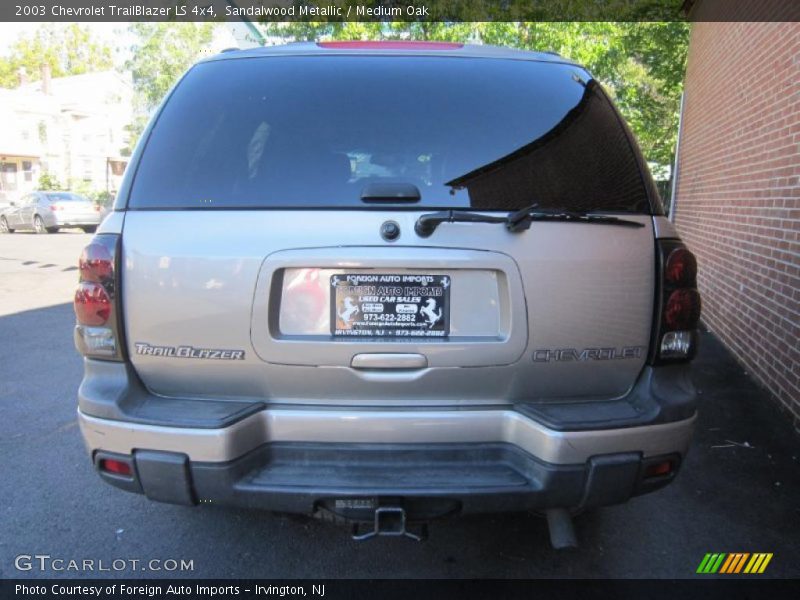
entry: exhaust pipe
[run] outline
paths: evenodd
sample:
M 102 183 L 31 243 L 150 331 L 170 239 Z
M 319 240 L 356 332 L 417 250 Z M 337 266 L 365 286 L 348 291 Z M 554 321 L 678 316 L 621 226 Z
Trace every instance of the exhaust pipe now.
M 557 550 L 577 548 L 578 544 L 571 515 L 567 509 L 559 508 L 545 510 L 551 543 L 552 547 Z

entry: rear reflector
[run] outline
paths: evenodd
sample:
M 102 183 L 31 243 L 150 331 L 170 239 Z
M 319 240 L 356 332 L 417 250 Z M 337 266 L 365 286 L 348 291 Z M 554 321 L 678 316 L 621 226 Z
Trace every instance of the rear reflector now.
M 128 476 L 132 476 L 132 469 L 129 463 L 112 459 L 103 459 L 99 462 L 99 466 L 102 471 L 119 475 Z
M 396 41 L 343 41 L 317 42 L 319 47 L 330 49 L 374 49 L 397 50 L 439 50 L 458 49 L 463 47 L 463 44 L 452 42 L 435 42 L 394 40 Z
M 106 324 L 111 314 L 111 301 L 109 296 L 105 289 L 101 284 L 92 282 L 83 282 L 78 284 L 74 300 L 74 307 L 76 316 L 79 324 L 83 325 L 98 326 Z
M 666 476 L 672 473 L 673 469 L 673 463 L 669 460 L 653 463 L 645 467 L 644 478 L 650 478 Z

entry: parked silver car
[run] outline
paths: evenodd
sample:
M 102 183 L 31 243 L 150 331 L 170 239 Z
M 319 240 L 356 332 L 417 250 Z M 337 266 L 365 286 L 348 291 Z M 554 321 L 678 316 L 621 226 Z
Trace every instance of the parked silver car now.
M 688 378 L 700 309 L 695 260 L 665 217 L 650 174 L 631 133 L 602 88 L 585 69 L 558 56 L 460 44 L 335 42 L 229 52 L 196 65 L 183 77 L 141 138 L 111 213 L 80 259 L 80 281 L 75 297 L 77 349 L 85 356 L 85 376 L 78 392 L 80 427 L 98 473 L 110 484 L 163 502 L 257 507 L 369 524 L 354 535 L 421 535 L 423 524 L 434 518 L 480 511 L 544 511 L 557 548 L 574 544 L 571 514 L 659 489 L 674 479 L 688 448 L 696 414 L 696 394 Z
M 101 220 L 101 209 L 88 199 L 80 195 L 64 191 L 37 191 L 25 195 L 17 202 L 13 202 L 11 206 L 0 213 L 0 233 L 12 233 L 16 230 L 32 230 L 38 233 L 55 233 L 61 228 L 80 228 L 89 233 L 94 233 Z

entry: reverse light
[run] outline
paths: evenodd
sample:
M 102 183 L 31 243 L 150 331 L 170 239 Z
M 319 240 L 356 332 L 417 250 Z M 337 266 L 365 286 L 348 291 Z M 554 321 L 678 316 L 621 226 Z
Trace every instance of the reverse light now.
M 116 343 L 116 338 L 112 329 L 108 327 L 96 327 L 77 325 L 76 332 L 82 340 L 84 346 L 89 354 L 111 357 L 115 356 L 117 348 Z
M 692 354 L 695 343 L 695 331 L 672 331 L 666 333 L 662 338 L 659 353 L 661 357 L 666 359 L 687 358 Z

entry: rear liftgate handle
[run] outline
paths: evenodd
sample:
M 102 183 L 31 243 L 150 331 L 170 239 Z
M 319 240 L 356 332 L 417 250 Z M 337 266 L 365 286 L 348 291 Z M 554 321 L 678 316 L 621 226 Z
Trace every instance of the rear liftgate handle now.
M 363 353 L 354 355 L 351 361 L 351 367 L 358 369 L 391 369 L 410 370 L 423 369 L 428 366 L 427 358 L 424 355 L 415 353 Z

